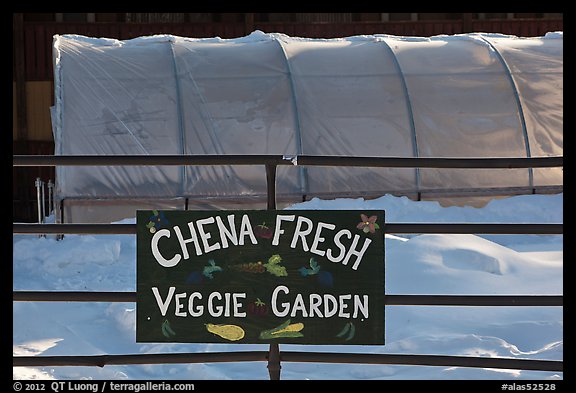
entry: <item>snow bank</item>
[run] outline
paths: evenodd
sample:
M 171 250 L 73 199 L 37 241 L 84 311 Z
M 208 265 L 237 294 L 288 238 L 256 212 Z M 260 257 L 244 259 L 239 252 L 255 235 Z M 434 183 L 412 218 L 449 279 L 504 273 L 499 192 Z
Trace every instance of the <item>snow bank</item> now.
M 386 291 L 390 294 L 563 294 L 563 236 L 515 236 L 435 235 L 404 236 L 386 235 Z M 313 346 L 281 345 L 281 350 L 429 354 L 563 360 L 563 315 L 560 307 L 425 307 L 387 306 L 386 311 L 386 346 Z M 78 355 L 221 351 L 267 350 L 267 345 L 199 344 L 135 344 L 135 305 L 131 303 L 33 303 L 15 302 L 13 309 L 13 355 Z M 60 290 L 135 291 L 135 237 L 126 235 L 67 236 L 61 241 L 29 235 L 18 235 L 13 238 L 14 290 Z M 388 222 L 563 222 L 563 194 L 521 196 L 493 201 L 483 208 L 459 207 L 441 207 L 437 202 L 415 202 L 405 198 L 386 196 L 372 200 L 355 199 L 315 200 L 294 205 L 288 209 L 386 209 Z M 243 379 L 269 379 L 265 363 L 216 363 L 212 364 L 78 367 L 13 368 L 14 379 Z M 562 373 L 532 371 L 411 366 L 282 363 L 282 379 L 562 379 Z

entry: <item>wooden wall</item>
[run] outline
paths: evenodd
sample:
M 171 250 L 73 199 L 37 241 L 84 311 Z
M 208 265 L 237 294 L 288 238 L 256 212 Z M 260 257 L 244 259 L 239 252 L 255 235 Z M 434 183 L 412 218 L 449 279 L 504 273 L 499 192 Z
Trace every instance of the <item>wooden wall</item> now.
M 53 81 L 29 81 L 25 82 L 26 98 L 26 116 L 28 128 L 27 133 L 27 140 L 32 141 L 49 141 L 53 139 L 51 126 L 50 109 L 53 104 Z M 17 140 L 18 127 L 17 116 L 16 84 L 13 82 L 13 141 Z

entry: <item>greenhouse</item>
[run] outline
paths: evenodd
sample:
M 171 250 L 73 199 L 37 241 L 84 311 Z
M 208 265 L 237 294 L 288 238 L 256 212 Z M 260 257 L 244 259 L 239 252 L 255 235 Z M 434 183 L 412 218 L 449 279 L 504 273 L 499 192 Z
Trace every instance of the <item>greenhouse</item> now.
M 283 155 L 297 164 L 298 156 L 405 157 L 542 157 L 563 156 L 563 34 L 559 32 L 536 38 L 478 33 L 424 37 L 405 37 L 385 35 L 356 36 L 336 39 L 310 39 L 256 31 L 245 37 L 232 39 L 210 38 L 197 39 L 158 34 L 124 41 L 71 35 L 54 36 L 55 106 L 51 109 L 56 155 Z M 266 199 L 265 166 L 57 166 L 55 200 L 62 209 L 64 222 L 102 222 L 133 217 L 136 209 L 154 208 L 173 209 L 264 208 Z M 373 198 L 388 194 L 451 204 L 482 204 L 491 198 L 522 194 L 563 192 L 562 168 L 492 169 L 364 168 L 291 165 L 277 168 L 277 197 L 280 206 L 313 198 Z

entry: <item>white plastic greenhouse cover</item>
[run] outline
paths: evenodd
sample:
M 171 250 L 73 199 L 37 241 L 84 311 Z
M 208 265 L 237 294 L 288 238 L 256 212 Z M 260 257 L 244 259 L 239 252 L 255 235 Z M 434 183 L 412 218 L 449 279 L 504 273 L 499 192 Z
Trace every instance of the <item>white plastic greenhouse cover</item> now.
M 123 41 L 72 35 L 54 36 L 55 106 L 52 113 L 56 155 L 252 154 L 373 156 L 384 157 L 525 157 L 562 156 L 563 150 L 563 33 L 558 32 L 535 38 L 480 33 L 427 37 L 404 37 L 385 35 L 358 36 L 335 39 L 297 38 L 257 31 L 237 39 L 196 39 L 160 34 Z M 158 166 L 96 167 L 66 166 L 57 168 L 56 201 L 65 200 L 66 222 L 94 221 L 133 217 L 136 208 L 241 208 L 265 205 L 266 181 L 264 166 Z M 429 169 L 278 166 L 277 191 L 279 202 L 296 202 L 314 197 L 374 197 L 389 193 L 462 204 L 481 196 L 502 196 L 523 193 L 562 191 L 562 168 L 530 169 Z

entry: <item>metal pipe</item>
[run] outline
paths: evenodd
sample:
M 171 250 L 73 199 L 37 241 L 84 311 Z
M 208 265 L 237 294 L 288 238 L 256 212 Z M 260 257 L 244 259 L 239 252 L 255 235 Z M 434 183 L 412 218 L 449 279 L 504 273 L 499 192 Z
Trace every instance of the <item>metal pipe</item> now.
M 563 295 L 395 295 L 385 294 L 384 299 L 384 304 L 390 306 L 439 306 L 474 307 L 497 306 L 528 307 L 563 307 Z M 112 292 L 76 291 L 13 291 L 13 301 L 28 302 L 136 302 L 136 292 Z
M 386 223 L 384 226 L 384 233 L 407 234 L 504 234 L 531 234 L 550 235 L 563 233 L 563 224 L 527 224 L 505 223 Z
M 513 369 L 558 372 L 563 372 L 563 362 L 554 360 L 519 359 L 463 356 L 398 354 L 364 353 L 338 353 L 326 352 L 288 351 L 282 353 L 281 360 L 291 362 L 339 363 L 404 365 L 458 367 Z M 264 351 L 227 352 L 179 353 L 108 355 L 76 356 L 13 356 L 13 367 L 70 366 L 94 366 L 103 367 L 107 365 L 152 364 L 197 363 L 222 362 L 239 362 L 266 361 L 268 353 Z
M 45 194 L 45 182 L 43 181 L 40 182 L 41 190 L 41 207 L 42 219 L 42 223 L 46 222 L 45 221 L 46 215 L 46 210 L 45 203 L 46 205 Z
M 62 225 L 64 222 L 64 199 L 61 199 L 59 205 L 59 211 L 60 221 L 59 221 Z M 61 240 L 64 238 L 64 234 L 57 234 L 57 240 Z M 59 222 L 57 221 L 55 220 L 55 222 Z
M 528 306 L 543 306 L 550 307 L 557 306 L 559 307 L 563 306 L 563 295 L 385 295 L 384 304 L 391 306 L 473 306 L 477 307 L 494 306 L 517 306 L 521 307 Z
M 35 181 L 35 185 L 37 193 L 37 208 L 38 224 L 42 224 L 42 218 L 41 199 L 41 193 L 40 189 L 41 185 L 41 180 L 38 176 Z
M 294 77 L 289 59 L 281 40 L 277 38 L 273 39 L 278 45 L 286 66 L 286 72 L 288 79 L 291 93 L 292 105 L 294 111 L 295 133 L 295 142 L 297 155 L 301 155 L 303 153 L 303 149 L 301 119 L 298 101 L 296 97 L 296 85 L 294 81 Z M 298 169 L 300 192 L 305 195 L 308 191 L 308 174 L 306 168 L 300 166 Z
M 266 164 L 266 173 L 267 195 L 267 210 L 275 210 L 276 208 L 276 165 L 270 164 Z
M 270 380 L 280 380 L 281 370 L 281 357 L 280 353 L 279 344 L 275 343 L 270 343 L 267 359 L 268 361 L 267 366 Z
M 497 158 L 442 158 L 412 157 L 363 157 L 341 156 L 322 156 L 306 155 L 287 158 L 281 155 L 100 155 L 96 156 L 60 155 L 13 155 L 13 166 L 110 166 L 133 165 L 137 166 L 184 165 L 294 165 L 295 157 L 298 165 L 311 166 L 346 166 L 359 167 L 422 168 L 526 168 L 563 167 L 563 157 Z
M 267 366 L 270 380 L 280 380 L 281 367 L 280 358 L 280 353 L 279 344 L 275 343 L 271 343 L 269 346 L 268 356 L 267 358 L 268 362 Z M 272 164 L 267 164 L 266 167 L 267 197 L 267 210 L 276 210 L 276 172 L 277 166 Z
M 531 151 L 525 116 L 524 114 L 523 105 L 514 75 L 505 59 L 496 46 L 491 41 L 480 35 L 478 38 L 487 43 L 500 62 L 510 83 L 515 100 L 518 110 L 518 117 L 519 119 L 525 146 L 526 156 L 531 158 Z M 529 183 L 535 194 L 533 169 L 528 167 L 528 173 Z
M 114 303 L 118 302 L 123 303 L 123 302 L 130 303 L 136 302 L 136 292 L 105 292 L 83 291 L 13 291 L 13 301 L 30 302 L 103 302 L 107 303 L 110 302 Z
M 412 104 L 408 87 L 404 73 L 401 67 L 395 52 L 385 39 L 379 40 L 386 48 L 393 62 L 400 81 L 406 102 L 406 106 L 408 121 L 410 126 L 412 141 L 412 149 L 414 157 L 419 157 L 418 141 L 415 124 Z M 420 168 L 416 167 L 415 170 L 415 184 L 418 198 L 416 200 L 421 201 L 421 181 Z
M 386 364 L 432 366 L 472 367 L 485 368 L 494 368 L 551 371 L 563 372 L 563 361 L 546 360 L 501 358 L 458 356 L 422 355 L 393 354 L 359 353 L 340 353 L 318 352 L 282 352 L 282 361 L 295 362 L 336 363 Z
M 563 235 L 563 224 L 526 224 L 504 223 L 387 223 L 382 226 L 386 234 L 422 234 L 426 233 L 451 234 L 516 234 L 539 235 Z M 13 223 L 13 233 L 26 234 L 36 234 L 41 233 L 52 234 L 136 234 L 136 224 L 43 224 Z
M 191 353 L 144 354 L 110 355 L 78 356 L 19 356 L 13 357 L 13 366 L 94 366 L 103 367 L 107 365 L 151 364 L 201 363 L 228 362 L 237 362 L 266 361 L 267 352 L 263 351 L 241 351 L 233 352 L 213 352 Z
M 13 223 L 13 233 L 28 234 L 38 233 L 51 234 L 136 234 L 136 224 L 35 224 Z
M 53 193 L 54 183 L 49 179 L 47 184 L 48 190 L 48 210 L 49 214 L 47 215 L 51 215 L 54 210 L 53 199 Z

